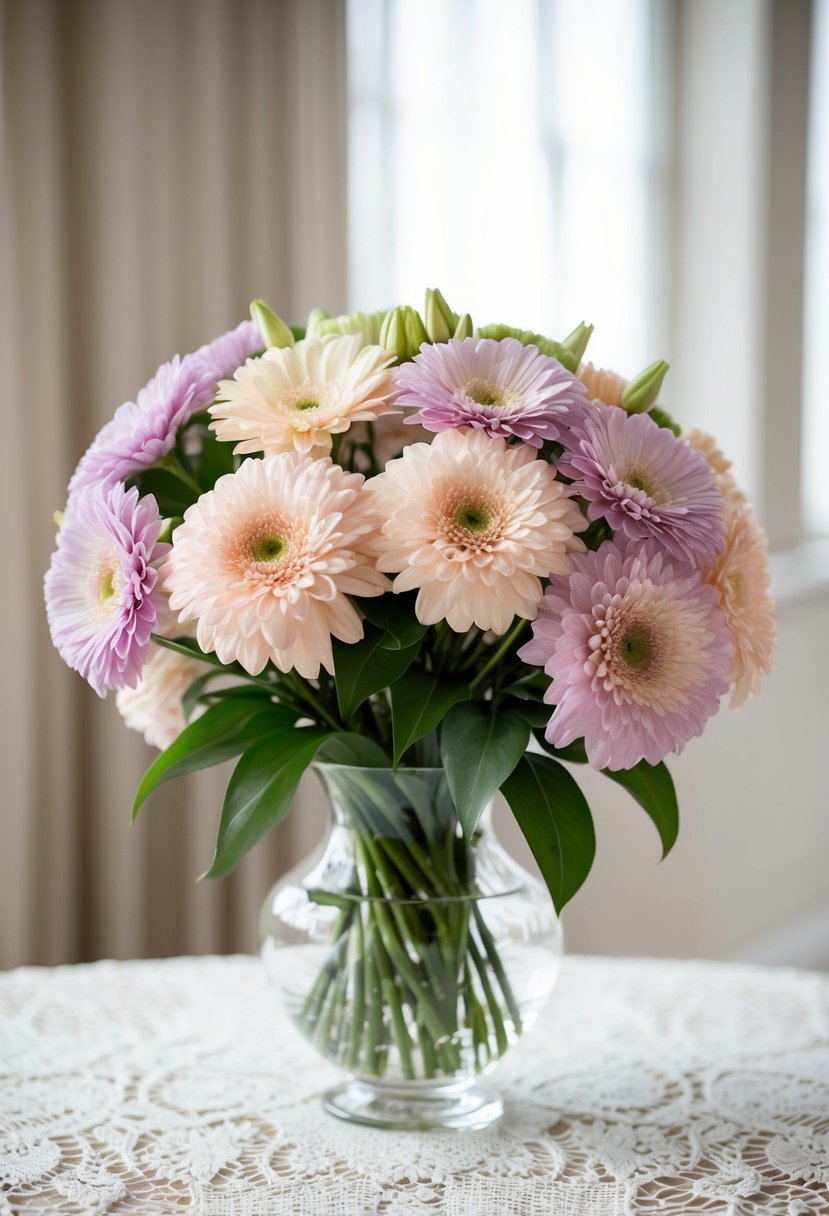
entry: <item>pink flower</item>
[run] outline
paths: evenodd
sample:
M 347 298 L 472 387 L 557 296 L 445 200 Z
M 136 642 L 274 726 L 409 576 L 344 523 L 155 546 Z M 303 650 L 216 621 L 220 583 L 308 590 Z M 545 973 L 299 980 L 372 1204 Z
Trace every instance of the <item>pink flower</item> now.
M 46 609 L 53 642 L 66 663 L 81 674 L 101 697 L 110 688 L 135 687 L 145 662 L 158 611 L 152 595 L 158 578 L 154 564 L 166 554 L 170 546 L 157 543 L 161 522 L 154 498 L 139 499 L 137 488 L 128 491 L 119 483 L 80 489 L 68 506 L 57 539 L 57 547 L 45 578 Z
M 455 427 L 474 427 L 493 437 L 514 436 L 539 449 L 544 440 L 558 440 L 562 426 L 567 424 L 570 411 L 586 399 L 581 383 L 556 360 L 541 354 L 535 346 L 525 346 L 514 337 L 501 340 L 469 338 L 424 346 L 414 360 L 395 370 L 396 404 L 417 410 L 406 421 L 422 424 L 427 430 L 438 432 Z
M 552 577 L 533 627 L 533 638 L 518 652 L 526 662 L 542 666 L 552 681 L 544 700 L 556 706 L 545 735 L 552 746 L 563 747 L 582 736 L 593 768 L 628 769 L 643 759 L 654 765 L 671 752 L 680 752 L 689 739 L 698 735 L 728 689 L 733 653 L 727 625 L 716 591 L 702 581 L 702 573 L 675 566 L 653 543 L 606 541 L 597 551 L 575 556 L 570 578 Z
M 219 379 L 233 372 L 246 357 L 261 346 L 262 342 L 258 329 L 253 322 L 242 322 L 240 326 L 183 358 L 177 355 L 158 369 L 155 375 L 138 394 L 135 402 L 128 402 L 120 406 L 111 420 L 102 428 L 77 466 L 69 485 L 69 498 L 86 485 L 124 481 L 161 460 L 173 449 L 178 431 L 197 413 L 213 400 Z
M 445 618 L 452 629 L 463 633 L 476 624 L 480 629 L 505 633 L 516 614 L 532 620 L 542 595 L 541 577 L 570 570 L 570 554 L 585 547 L 574 534 L 586 525 L 566 486 L 555 479 L 554 470 L 525 444 L 510 445 L 479 430 L 460 429 L 440 432 L 431 443 L 413 444 L 367 485 L 382 531 L 373 544 L 379 570 L 396 573 L 395 592 L 419 588 L 415 611 L 420 622 L 431 625 Z
M 673 557 L 694 566 L 714 560 L 725 542 L 724 502 L 706 458 L 686 441 L 680 440 L 645 414 L 629 415 L 620 409 L 596 404 L 586 407 L 574 427 L 562 440 L 567 448 L 558 465 L 560 472 L 573 480 L 573 490 L 588 501 L 588 517 L 592 520 L 604 517 L 614 531 L 637 541 L 654 540 Z
M 331 635 L 351 643 L 363 637 L 363 623 L 347 596 L 369 597 L 382 594 L 389 584 L 365 555 L 376 528 L 360 474 L 347 473 L 329 459 L 288 452 L 260 459 L 245 460 L 237 472 L 223 477 L 187 511 L 173 538 L 173 550 L 165 566 L 165 584 L 171 608 L 180 614 L 181 623 L 196 621 L 196 637 L 204 652 L 214 651 L 224 664 L 238 661 L 251 675 L 259 674 L 270 660 L 282 671 L 296 670 L 306 678 L 317 678 L 321 666 L 333 673 Z

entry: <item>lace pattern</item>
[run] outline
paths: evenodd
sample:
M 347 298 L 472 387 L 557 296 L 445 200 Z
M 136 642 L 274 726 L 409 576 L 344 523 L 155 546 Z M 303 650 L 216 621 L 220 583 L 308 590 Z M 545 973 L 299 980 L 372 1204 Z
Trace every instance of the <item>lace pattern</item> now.
M 829 977 L 789 970 L 643 960 L 567 959 L 547 1016 L 503 1061 L 494 1077 L 508 1101 L 503 1122 L 483 1132 L 463 1135 L 379 1132 L 338 1123 L 320 1111 L 318 1096 L 339 1075 L 311 1050 L 283 1017 L 256 958 L 230 957 L 19 970 L 0 977 L 0 1215 L 80 1216 L 185 1212 L 216 1216 L 397 1216 L 419 1213 L 447 1216 L 626 1216 L 639 1213 L 681 1216 L 829 1216 Z

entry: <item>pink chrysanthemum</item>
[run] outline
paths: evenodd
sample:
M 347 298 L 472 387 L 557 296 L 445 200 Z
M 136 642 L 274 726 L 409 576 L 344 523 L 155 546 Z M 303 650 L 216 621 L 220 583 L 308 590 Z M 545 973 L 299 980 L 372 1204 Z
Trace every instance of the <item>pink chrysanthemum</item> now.
M 721 696 L 727 691 L 733 653 L 725 618 L 713 588 L 702 582 L 702 573 L 674 567 L 654 543 L 606 541 L 598 551 L 575 557 L 570 578 L 553 577 L 533 627 L 533 638 L 518 653 L 526 662 L 542 666 L 552 680 L 544 701 L 557 706 L 545 733 L 549 743 L 560 748 L 583 736 L 591 765 L 596 768 L 628 769 L 643 759 L 654 765 L 671 752 L 680 752 L 689 739 L 700 734 L 707 719 L 717 711 Z
M 67 508 L 57 539 L 57 547 L 45 578 L 45 600 L 52 640 L 64 660 L 87 680 L 100 697 L 110 688 L 131 687 L 137 684 L 146 656 L 157 613 L 153 595 L 158 575 L 154 565 L 170 548 L 157 542 L 162 523 L 153 497 L 139 499 L 137 488 L 128 491 L 120 484 L 96 486 L 79 491 Z
M 474 427 L 493 437 L 513 436 L 538 449 L 544 440 L 556 440 L 571 411 L 585 400 L 584 386 L 555 359 L 541 354 L 535 346 L 525 346 L 514 337 L 501 340 L 470 338 L 423 346 L 413 361 L 395 370 L 396 404 L 416 410 L 406 421 L 421 424 L 428 430 L 438 432 L 457 427 Z
M 516 614 L 532 620 L 542 595 L 541 579 L 554 571 L 565 574 L 570 568 L 570 554 L 585 547 L 574 534 L 587 525 L 565 485 L 555 480 L 553 469 L 526 445 L 510 445 L 481 431 L 461 429 L 441 432 L 431 444 L 413 444 L 367 485 L 383 528 L 377 544 L 379 570 L 396 573 L 395 592 L 419 588 L 415 611 L 422 624 L 433 624 L 445 618 L 452 629 L 463 633 L 475 624 L 483 630 L 505 633 Z
M 738 707 L 750 696 L 759 692 L 762 677 L 770 672 L 773 660 L 776 627 L 773 601 L 771 597 L 767 539 L 745 500 L 728 503 L 726 518 L 726 544 L 714 567 L 708 573 L 705 580 L 717 590 L 734 646 L 734 656 L 730 687 L 732 708 Z
M 141 733 L 149 745 L 162 750 L 174 742 L 185 726 L 182 698 L 195 679 L 204 674 L 204 664 L 198 660 L 159 646 L 154 646 L 136 687 L 119 689 L 116 695 L 116 705 L 128 727 Z M 195 707 L 190 720 L 194 721 L 205 712 L 206 706 Z
M 574 428 L 562 439 L 567 448 L 557 467 L 574 482 L 574 490 L 589 502 L 588 517 L 592 520 L 604 517 L 613 529 L 637 541 L 653 539 L 674 557 L 694 565 L 713 562 L 724 545 L 724 501 L 705 458 L 686 441 L 677 439 L 668 429 L 658 427 L 646 414 L 628 415 L 622 410 L 596 405 L 586 407 Z
M 316 459 L 293 452 L 244 462 L 237 472 L 223 477 L 186 512 L 182 524 L 174 534 L 173 550 L 165 566 L 165 585 L 170 594 L 170 605 L 183 622 L 195 619 L 197 640 L 205 652 L 215 651 L 224 664 L 238 661 L 251 674 L 258 674 L 270 659 L 282 672 L 295 668 L 303 677 L 316 678 L 321 666 L 333 673 L 331 635 L 351 644 L 363 636 L 363 623 L 347 596 L 377 596 L 388 588 L 388 582 L 363 555 L 376 529 L 361 475 L 347 473 L 328 458 Z
M 329 453 L 333 435 L 346 431 L 356 421 L 372 421 L 390 410 L 391 378 L 389 367 L 395 356 L 376 345 L 364 345 L 359 333 L 302 340 L 291 347 L 268 349 L 262 357 L 239 368 L 232 379 L 224 379 L 219 386 L 219 400 L 209 409 L 214 420 L 210 425 L 220 440 L 236 441 L 235 452 L 276 454 L 291 451 Z
M 177 433 L 194 414 L 213 401 L 218 382 L 222 377 L 230 374 L 252 353 L 262 345 L 258 328 L 251 322 L 242 322 L 239 326 L 183 358 L 177 355 L 158 369 L 155 375 L 138 394 L 135 402 L 128 402 L 120 406 L 111 420 L 104 425 L 77 466 L 69 485 L 69 497 L 87 485 L 124 481 L 164 458 L 174 446 Z

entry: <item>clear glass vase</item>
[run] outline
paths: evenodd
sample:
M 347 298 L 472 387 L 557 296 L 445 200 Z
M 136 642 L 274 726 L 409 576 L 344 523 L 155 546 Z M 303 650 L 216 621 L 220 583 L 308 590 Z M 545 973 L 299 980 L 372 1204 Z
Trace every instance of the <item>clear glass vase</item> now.
M 329 795 L 334 821 L 322 851 L 278 882 L 265 900 L 260 921 L 261 954 L 295 1023 L 322 1054 L 346 1070 L 346 1079 L 323 1098 L 331 1114 L 360 1123 L 397 1128 L 482 1128 L 498 1118 L 504 1109 L 499 1094 L 482 1080 L 517 1037 L 530 1029 L 556 982 L 563 937 L 547 891 L 503 850 L 494 837 L 486 811 L 473 841 L 467 841 L 460 828 L 442 768 L 386 770 L 319 763 L 314 766 Z

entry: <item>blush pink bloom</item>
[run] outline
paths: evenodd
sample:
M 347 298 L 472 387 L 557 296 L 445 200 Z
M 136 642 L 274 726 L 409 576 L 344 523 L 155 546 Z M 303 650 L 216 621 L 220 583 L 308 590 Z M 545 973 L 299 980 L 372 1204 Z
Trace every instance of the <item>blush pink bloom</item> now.
M 155 644 L 135 688 L 121 688 L 116 695 L 116 705 L 127 726 L 143 735 L 147 744 L 162 750 L 173 743 L 185 726 L 182 698 L 195 679 L 205 673 L 204 663 Z M 194 721 L 205 712 L 206 706 L 197 704 L 189 721 Z
M 361 475 L 347 473 L 327 457 L 315 458 L 292 452 L 243 462 L 238 472 L 221 477 L 213 488 L 188 509 L 173 538 L 173 550 L 165 564 L 165 583 L 171 609 L 179 613 L 181 623 L 196 621 L 196 637 L 203 651 L 216 653 L 223 663 L 239 662 L 251 675 L 260 673 L 269 661 L 284 672 L 295 669 L 305 678 L 317 678 L 321 666 L 333 674 L 332 635 L 349 644 L 363 637 L 363 623 L 348 596 L 369 597 L 382 594 L 389 582 L 365 555 L 376 528 Z
M 665 428 L 660 428 L 646 414 L 628 415 L 623 410 L 596 404 L 585 408 L 573 429 L 562 439 L 568 449 L 559 460 L 559 471 L 572 480 L 574 491 L 587 500 L 590 520 L 605 518 L 614 531 L 637 541 L 654 540 L 674 558 L 694 566 L 714 561 L 725 541 L 724 502 L 714 475 L 703 455 Z
M 608 406 L 621 407 L 621 399 L 628 382 L 625 378 L 610 370 L 594 367 L 592 363 L 580 364 L 577 375 L 579 380 L 585 388 L 587 396 L 590 401 L 598 401 Z
M 135 687 L 144 666 L 158 611 L 153 595 L 157 580 L 155 565 L 169 551 L 169 545 L 157 543 L 162 523 L 153 497 L 139 498 L 137 488 L 127 491 L 122 484 L 93 486 L 79 491 L 68 505 L 57 538 L 57 547 L 44 583 L 47 615 L 53 642 L 66 663 L 84 677 L 101 697 L 111 688 Z
M 574 556 L 570 578 L 552 577 L 533 627 L 533 638 L 518 652 L 526 662 L 542 666 L 552 681 L 544 700 L 556 707 L 545 734 L 551 745 L 562 748 L 582 736 L 593 768 L 629 769 L 643 759 L 654 765 L 671 752 L 680 752 L 689 739 L 699 735 L 727 692 L 734 651 L 716 590 L 702 581 L 702 573 L 673 565 L 654 543 L 628 542 L 606 541 L 597 551 Z
M 395 574 L 394 591 L 418 590 L 415 610 L 420 623 L 431 625 L 445 618 L 452 629 L 462 633 L 474 626 L 500 634 L 507 630 L 516 614 L 532 620 L 542 595 L 541 579 L 553 572 L 565 573 L 570 570 L 571 554 L 585 548 L 575 533 L 587 526 L 567 487 L 556 480 L 553 469 L 527 446 L 490 438 L 483 430 L 462 429 L 439 432 L 431 444 L 413 444 L 366 485 L 382 530 L 375 545 L 378 569 Z
M 541 354 L 535 346 L 525 346 L 515 338 L 498 340 L 471 338 L 424 346 L 414 360 L 394 370 L 395 404 L 417 411 L 406 420 L 434 432 L 460 427 L 473 427 L 495 438 L 513 436 L 538 449 L 544 440 L 558 440 L 562 428 L 568 424 L 571 411 L 585 401 L 585 392 L 579 381 L 553 358 Z
M 730 680 L 731 708 L 741 706 L 748 697 L 759 692 L 762 678 L 770 672 L 774 656 L 776 626 L 774 606 L 770 591 L 770 579 L 767 539 L 746 501 L 735 501 L 728 504 L 726 519 L 726 544 L 716 563 L 707 573 L 706 579 L 717 591 L 734 646 L 734 658 Z

